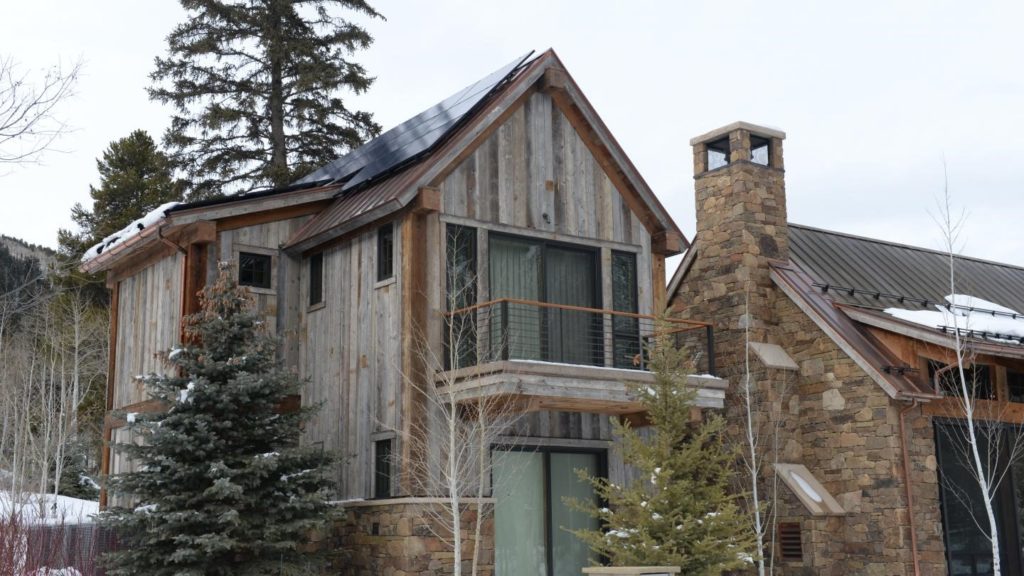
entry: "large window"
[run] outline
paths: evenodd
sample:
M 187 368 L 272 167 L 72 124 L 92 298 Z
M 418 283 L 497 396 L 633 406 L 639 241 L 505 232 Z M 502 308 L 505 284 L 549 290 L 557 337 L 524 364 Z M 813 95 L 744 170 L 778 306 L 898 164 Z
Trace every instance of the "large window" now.
M 974 473 L 973 459 L 968 448 L 966 427 L 961 422 L 939 422 L 935 427 L 942 505 L 943 530 L 949 574 L 953 576 L 980 576 L 993 574 L 989 527 L 983 496 Z M 1024 522 L 1024 491 L 1024 468 L 1017 455 L 1016 462 L 1011 462 L 1012 446 L 1019 441 L 1020 427 L 997 424 L 979 423 L 978 448 L 991 477 L 1002 478 L 995 490 L 993 505 L 996 515 L 1004 574 L 1022 574 L 1022 560 L 1021 522 Z
M 473 306 L 477 301 L 476 229 L 471 227 L 449 224 L 446 227 L 446 252 L 447 256 L 446 287 L 446 306 L 451 312 Z M 475 365 L 477 361 L 476 312 L 470 311 L 465 313 L 449 316 L 446 328 L 446 347 L 445 362 L 447 368 Z
M 636 254 L 614 251 L 612 255 L 612 286 L 614 311 L 634 313 L 638 312 L 637 279 Z M 639 366 L 641 348 L 638 319 L 625 316 L 613 316 L 613 366 L 620 368 L 631 368 Z
M 541 360 L 577 364 L 603 365 L 603 331 L 601 315 L 578 308 L 600 308 L 598 251 L 590 248 L 491 233 L 489 243 L 490 294 L 492 300 L 505 298 L 519 300 L 491 311 L 491 343 L 498 342 L 509 358 Z M 541 306 L 534 302 L 564 305 L 555 307 Z
M 591 485 L 580 479 L 575 470 L 585 470 L 593 476 L 604 474 L 604 455 L 600 453 L 561 452 L 553 449 L 549 451 L 515 451 L 495 450 L 493 454 L 493 494 L 496 500 L 494 515 L 495 525 L 495 567 L 497 576 L 579 576 L 582 568 L 591 564 L 593 556 L 585 544 L 568 531 L 598 528 L 597 520 L 582 512 L 571 509 L 566 503 L 567 499 L 595 501 L 596 496 Z

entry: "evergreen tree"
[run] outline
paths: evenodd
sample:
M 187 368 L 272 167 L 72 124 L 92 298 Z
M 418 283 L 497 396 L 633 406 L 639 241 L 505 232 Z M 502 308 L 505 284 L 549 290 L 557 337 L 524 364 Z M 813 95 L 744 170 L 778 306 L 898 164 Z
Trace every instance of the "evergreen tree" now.
M 276 339 L 267 334 L 246 291 L 233 283 L 229 269 L 224 269 L 215 284 L 203 290 L 203 311 L 187 319 L 186 336 L 195 343 L 168 352 L 167 362 L 180 376 L 149 375 L 144 379 L 151 397 L 167 408 L 160 412 L 125 416 L 142 443 L 119 444 L 114 448 L 132 460 L 136 470 L 113 477 L 110 484 L 117 502 L 134 501 L 134 507 L 111 509 L 101 520 L 115 530 L 124 547 L 107 557 L 114 574 L 163 574 L 232 575 L 310 573 L 317 558 L 302 550 L 311 532 L 326 521 L 328 492 L 327 463 L 321 451 L 298 445 L 300 429 L 310 412 L 281 412 L 280 405 L 290 395 L 300 392 L 297 376 L 279 366 L 275 357 Z
M 599 519 L 604 529 L 573 532 L 596 552 L 608 558 L 617 566 L 644 566 L 661 565 L 680 566 L 686 575 L 714 575 L 748 566 L 755 546 L 748 519 L 739 506 L 741 495 L 730 490 L 736 452 L 725 444 L 725 421 L 719 414 L 709 414 L 699 422 L 692 421 L 694 390 L 686 385 L 687 365 L 684 354 L 663 338 L 650 351 L 650 362 L 655 378 L 654 384 L 635 390 L 647 410 L 651 426 L 645 433 L 613 420 L 614 432 L 620 439 L 624 461 L 639 471 L 643 480 L 624 487 L 581 472 L 581 477 L 592 484 L 603 504 L 571 500 L 570 505 Z
M 332 160 L 381 131 L 370 113 L 348 109 L 339 94 L 345 90 L 362 94 L 373 82 L 362 66 L 349 59 L 356 50 L 368 47 L 373 39 L 363 27 L 334 13 L 343 8 L 371 18 L 381 16 L 363 0 L 180 0 L 189 17 L 169 34 L 167 58 L 157 58 L 150 98 L 173 105 L 176 111 L 164 142 L 175 155 L 177 166 L 188 176 L 190 200 L 264 186 L 283 186 L 312 169 Z
M 96 162 L 101 181 L 99 187 L 90 186 L 91 210 L 78 203 L 72 208 L 72 220 L 79 226 L 79 233 L 61 229 L 57 235 L 60 252 L 66 259 L 78 261 L 88 248 L 123 228 L 136 219 L 167 202 L 182 199 L 182 183 L 173 181 L 170 161 L 145 130 L 135 130 L 129 136 L 113 141 Z

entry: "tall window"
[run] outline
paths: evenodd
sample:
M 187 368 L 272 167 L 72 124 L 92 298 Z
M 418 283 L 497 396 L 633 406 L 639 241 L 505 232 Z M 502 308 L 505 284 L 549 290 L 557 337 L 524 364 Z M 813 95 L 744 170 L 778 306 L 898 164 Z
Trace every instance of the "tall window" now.
M 638 308 L 636 255 L 632 253 L 612 251 L 612 284 L 613 310 L 621 312 L 638 313 Z M 639 367 L 641 348 L 638 319 L 624 316 L 613 316 L 612 324 L 614 348 L 613 365 L 620 368 Z
M 272 257 L 269 255 L 244 252 L 239 252 L 238 285 L 268 289 L 272 287 Z
M 323 253 L 321 252 L 310 256 L 309 261 L 309 305 L 311 306 L 323 302 Z
M 447 224 L 446 230 L 447 278 L 446 284 L 447 296 L 445 305 L 451 312 L 477 304 L 477 295 L 476 228 Z M 451 316 L 447 325 L 445 362 L 448 368 L 476 365 L 476 311 L 470 311 L 465 313 Z
M 374 498 L 387 498 L 392 496 L 392 469 L 393 439 L 389 438 L 387 439 L 379 440 L 374 443 Z
M 393 277 L 394 259 L 394 223 L 388 223 L 379 228 L 377 234 L 377 280 L 381 281 L 389 279 Z

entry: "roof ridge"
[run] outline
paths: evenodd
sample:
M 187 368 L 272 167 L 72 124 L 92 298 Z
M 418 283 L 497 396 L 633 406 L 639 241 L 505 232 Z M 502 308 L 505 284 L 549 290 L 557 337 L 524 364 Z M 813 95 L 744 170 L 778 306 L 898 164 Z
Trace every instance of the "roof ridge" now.
M 908 249 L 945 256 L 948 256 L 948 252 L 940 250 L 928 248 L 849 233 L 826 229 L 818 227 L 788 222 L 789 227 L 795 227 L 817 232 L 880 244 Z M 977 257 L 954 253 L 953 257 L 959 260 L 966 260 L 1024 271 L 1024 266 L 1020 266 L 1003 262 L 985 259 Z

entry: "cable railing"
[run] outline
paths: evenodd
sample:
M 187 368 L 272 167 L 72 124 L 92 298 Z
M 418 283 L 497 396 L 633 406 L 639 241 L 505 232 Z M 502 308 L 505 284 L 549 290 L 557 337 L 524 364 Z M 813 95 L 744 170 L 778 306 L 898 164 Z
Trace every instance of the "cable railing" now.
M 648 364 L 645 352 L 654 339 L 663 336 L 671 337 L 674 345 L 687 348 L 695 370 L 715 375 L 713 326 L 709 323 L 609 310 L 508 298 L 501 298 L 444 313 L 444 331 L 446 369 L 462 368 L 503 360 L 522 360 L 625 369 L 648 370 Z

